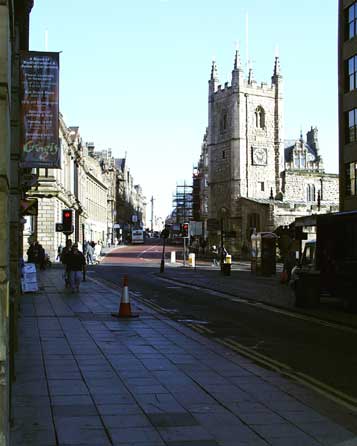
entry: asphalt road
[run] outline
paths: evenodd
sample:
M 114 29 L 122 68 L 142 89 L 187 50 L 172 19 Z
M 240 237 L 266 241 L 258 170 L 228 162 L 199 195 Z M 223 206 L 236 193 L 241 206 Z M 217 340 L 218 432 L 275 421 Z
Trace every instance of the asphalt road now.
M 347 395 L 357 398 L 357 356 L 356 352 L 357 338 L 357 330 L 345 330 L 319 324 L 314 322 L 234 301 L 203 289 L 199 290 L 163 281 L 158 273 L 162 250 L 161 246 L 150 244 L 142 246 L 131 246 L 118 249 L 107 256 L 103 265 L 93 267 L 91 276 L 121 286 L 122 276 L 128 273 L 130 292 L 162 309 L 167 316 L 181 323 L 205 327 L 206 335 L 216 339 L 236 342 L 270 358 L 291 367 L 295 371 L 303 373 Z M 169 250 L 177 248 L 169 246 Z

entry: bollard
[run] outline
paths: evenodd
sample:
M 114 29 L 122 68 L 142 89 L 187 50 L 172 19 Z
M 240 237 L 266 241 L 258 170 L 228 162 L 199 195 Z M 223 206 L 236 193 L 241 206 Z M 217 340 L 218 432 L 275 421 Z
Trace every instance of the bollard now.
M 190 253 L 189 256 L 189 265 L 190 267 L 195 268 L 195 253 Z
M 173 251 L 171 253 L 171 263 L 176 263 L 176 253 L 177 252 Z

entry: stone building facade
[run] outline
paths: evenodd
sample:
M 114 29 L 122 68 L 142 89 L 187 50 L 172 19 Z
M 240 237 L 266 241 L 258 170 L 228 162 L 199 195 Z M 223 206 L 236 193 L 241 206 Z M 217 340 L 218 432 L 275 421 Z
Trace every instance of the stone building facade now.
M 256 82 L 251 67 L 246 78 L 241 67 L 239 52 L 236 51 L 231 84 L 219 85 L 217 66 L 213 61 L 209 83 L 208 106 L 208 125 L 206 142 L 202 145 L 201 158 L 205 158 L 205 150 L 208 154 L 208 186 L 202 185 L 202 197 L 208 190 L 208 221 L 218 221 L 227 235 L 224 242 L 231 252 L 237 253 L 250 245 L 250 234 L 254 228 L 258 231 L 272 231 L 280 226 L 290 224 L 298 216 L 309 214 L 316 209 L 320 212 L 329 212 L 338 208 L 338 176 L 333 174 L 325 174 L 318 144 L 317 129 L 312 128 L 307 133 L 305 142 L 302 136 L 295 141 L 284 141 L 284 116 L 283 83 L 279 58 L 275 58 L 273 73 L 270 84 Z M 220 236 L 218 231 L 208 225 L 209 238 L 217 244 Z M 201 171 L 205 170 L 200 159 Z
M 199 182 L 198 186 L 199 192 L 199 207 L 198 211 L 199 219 L 204 222 L 203 229 L 203 235 L 207 234 L 208 205 L 208 157 L 207 136 L 207 132 L 206 130 L 201 147 L 201 152 L 196 172 L 194 173 L 198 178 Z
M 83 223 L 83 228 L 84 232 L 83 236 L 85 240 L 93 241 L 97 243 L 99 241 L 105 245 L 107 238 L 107 233 L 108 225 L 107 221 L 108 215 L 107 211 L 108 207 L 108 193 L 109 187 L 106 177 L 103 172 L 101 163 L 95 158 L 93 153 L 87 153 L 84 147 L 82 167 L 84 180 L 82 183 L 82 202 L 86 217 Z
M 80 148 L 79 140 L 75 138 L 71 129 L 67 128 L 62 116 L 60 114 L 59 125 L 59 130 L 61 157 L 61 169 L 34 169 L 38 178 L 37 182 L 27 193 L 27 197 L 36 199 L 38 203 L 38 214 L 35 216 L 26 216 L 26 222 L 24 230 L 24 252 L 26 252 L 31 241 L 37 240 L 43 247 L 52 260 L 56 258 L 58 246 L 65 244 L 65 236 L 60 232 L 55 232 L 55 224 L 62 222 L 62 209 L 74 209 L 74 225 L 76 230 L 76 214 L 80 209 L 78 196 L 78 188 L 76 183 L 78 164 L 77 160 L 80 158 Z
M 110 150 L 95 151 L 95 145 L 91 142 L 83 143 L 78 127 L 67 127 L 60 114 L 59 133 L 60 131 L 61 169 L 37 169 L 36 174 L 38 178 L 37 182 L 27 193 L 27 197 L 38 200 L 38 216 L 26 216 L 24 235 L 24 251 L 26 252 L 32 240 L 36 240 L 42 245 L 52 261 L 56 260 L 58 247 L 65 244 L 66 237 L 60 232 L 55 231 L 56 223 L 62 223 L 62 210 L 67 209 L 73 209 L 73 233 L 69 238 L 79 243 L 80 249 L 85 240 L 99 242 L 103 245 L 112 244 L 116 236 L 115 225 L 120 222 L 123 228 L 124 224 L 131 225 L 132 221 L 132 215 L 137 215 L 139 224 L 145 224 L 145 199 L 141 187 L 135 184 L 128 168 L 121 168 L 123 163 L 113 157 Z
M 114 243 L 115 237 L 115 229 L 114 227 L 116 219 L 116 188 L 118 173 L 115 167 L 115 160 L 112 154 L 112 149 L 104 150 L 100 152 L 95 152 L 94 154 L 95 158 L 99 161 L 102 171 L 102 175 L 105 177 L 105 181 L 108 189 L 107 192 L 107 228 L 106 232 L 107 236 L 107 244 L 110 245 Z
M 107 201 L 108 187 L 99 162 L 88 154 L 88 149 L 82 142 L 78 127 L 67 127 L 61 115 L 59 128 L 61 153 L 61 169 L 37 169 L 38 181 L 27 193 L 27 197 L 38 199 L 38 216 L 26 216 L 24 236 L 24 251 L 28 249 L 29 241 L 36 240 L 41 244 L 52 261 L 56 260 L 58 247 L 65 244 L 66 238 L 63 233 L 55 231 L 56 223 L 62 223 L 62 210 L 67 209 L 73 209 L 73 223 L 74 231 L 70 238 L 81 245 L 84 239 L 105 242 L 107 233 Z
M 22 222 L 20 212 L 20 200 L 24 195 L 24 171 L 19 168 L 20 153 L 19 134 L 19 123 L 20 119 L 19 108 L 19 50 L 28 50 L 29 34 L 29 17 L 33 4 L 33 0 L 0 0 L 0 446 L 9 445 L 10 393 L 11 382 L 14 377 L 14 363 L 13 358 L 17 343 L 16 321 L 17 317 L 17 300 L 19 296 L 20 270 L 19 260 L 22 255 Z
M 130 171 L 126 158 L 119 158 L 115 160 L 115 166 L 117 174 L 116 194 L 116 228 L 115 235 L 118 239 L 121 235 L 125 238 L 130 237 L 130 230 L 134 227 L 146 228 L 146 198 L 143 193 L 142 187 L 138 184 L 135 184 L 134 179 Z

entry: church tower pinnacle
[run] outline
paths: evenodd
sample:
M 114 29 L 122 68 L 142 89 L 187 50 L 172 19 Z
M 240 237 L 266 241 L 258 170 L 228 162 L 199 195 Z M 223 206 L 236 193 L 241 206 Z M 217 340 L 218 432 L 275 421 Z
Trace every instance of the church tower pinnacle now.
M 219 83 L 217 65 L 214 59 L 212 62 L 211 75 L 209 82 L 209 94 L 211 94 L 215 92 Z
M 272 84 L 277 84 L 282 78 L 281 71 L 279 55 L 275 57 L 274 69 L 272 79 Z
M 242 71 L 240 56 L 239 48 L 237 48 L 235 53 L 234 66 L 232 73 L 232 86 L 235 87 L 239 85 L 240 77 L 243 70 Z
M 249 64 L 248 77 L 248 84 L 252 84 L 254 81 L 254 74 L 252 64 L 250 60 Z

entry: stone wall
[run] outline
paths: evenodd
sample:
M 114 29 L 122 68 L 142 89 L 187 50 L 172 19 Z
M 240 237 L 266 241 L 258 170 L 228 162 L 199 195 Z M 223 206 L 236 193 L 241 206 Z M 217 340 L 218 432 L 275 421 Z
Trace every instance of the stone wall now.
M 282 173 L 282 189 L 284 196 L 284 200 L 291 201 L 296 201 L 307 202 L 307 189 L 308 185 L 314 185 L 315 189 L 315 201 L 317 201 L 317 192 L 322 190 L 321 201 L 332 202 L 338 203 L 339 199 L 339 191 L 338 187 L 339 182 L 337 174 L 326 174 L 322 172 L 309 171 L 305 170 L 287 170 Z
M 10 137 L 11 133 L 10 122 L 10 109 L 11 81 L 9 76 L 11 65 L 10 41 L 9 14 L 8 5 L 0 3 L 0 223 L 0 333 L 0 446 L 8 444 L 9 395 L 9 311 L 9 286 L 10 282 L 9 271 L 10 264 L 9 251 L 10 229 L 9 223 L 10 203 L 9 205 L 10 165 Z

